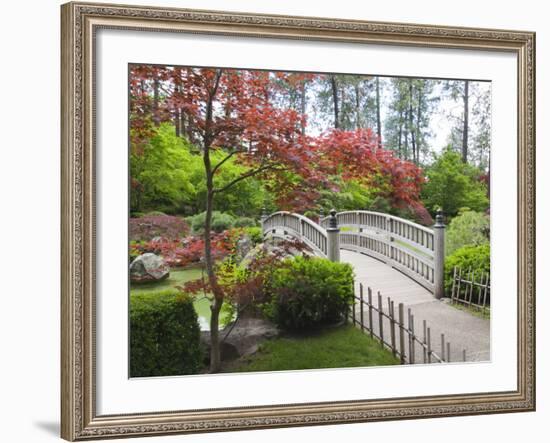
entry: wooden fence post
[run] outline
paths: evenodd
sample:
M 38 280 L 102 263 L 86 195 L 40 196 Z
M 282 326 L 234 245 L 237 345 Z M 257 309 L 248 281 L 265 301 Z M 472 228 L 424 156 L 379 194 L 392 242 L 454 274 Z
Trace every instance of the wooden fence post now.
M 360 289 L 360 321 L 361 331 L 364 331 L 364 305 L 363 307 L 364 303 L 363 286 L 361 282 L 359 287 Z
M 396 353 L 396 341 L 395 328 L 396 320 L 395 322 L 394 302 L 390 300 L 389 296 L 388 299 L 388 305 L 390 318 L 391 332 L 391 343 L 392 353 L 395 357 Z
M 423 320 L 423 362 L 426 363 L 427 363 L 427 324 L 426 320 Z
M 408 318 L 407 333 L 408 338 L 409 356 L 409 364 L 414 364 L 414 341 L 412 333 L 411 324 L 412 326 L 412 321 L 411 317 L 412 317 L 411 309 L 409 307 L 407 318 Z
M 378 303 L 379 323 L 379 329 L 381 346 L 383 347 L 384 346 L 383 325 L 383 313 L 382 298 L 380 292 L 378 292 Z
M 443 216 L 442 211 L 438 211 L 433 229 L 434 235 L 434 294 L 435 298 L 440 299 L 444 296 L 444 271 L 445 249 L 445 226 L 443 222 Z
M 370 336 L 372 339 L 374 334 L 373 327 L 373 315 L 372 311 L 373 311 L 372 290 L 369 286 L 367 289 L 368 293 L 368 308 L 369 324 L 369 328 Z
M 330 216 L 328 226 L 326 229 L 327 235 L 327 255 L 328 259 L 334 262 L 340 262 L 340 229 L 338 225 L 336 214 L 336 210 L 332 209 L 330 212 Z
M 399 326 L 400 346 L 401 360 L 401 364 L 405 364 L 405 356 L 404 333 L 404 329 L 405 325 L 404 318 L 404 305 L 403 303 L 399 303 L 398 309 L 399 321 Z
M 356 324 L 356 314 L 355 310 L 356 306 L 356 296 L 354 292 L 353 296 L 352 311 L 352 323 L 354 327 Z
M 430 328 L 427 328 L 427 347 L 428 363 L 431 363 L 432 361 L 432 357 L 431 338 L 431 332 Z

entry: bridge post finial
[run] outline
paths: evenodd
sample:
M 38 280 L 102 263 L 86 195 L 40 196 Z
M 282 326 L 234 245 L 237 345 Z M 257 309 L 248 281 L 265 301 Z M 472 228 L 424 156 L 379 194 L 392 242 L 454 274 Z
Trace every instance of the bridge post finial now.
M 438 209 L 435 219 L 435 223 L 433 227 L 434 237 L 434 292 L 435 298 L 440 299 L 444 296 L 444 272 L 445 250 L 445 225 L 442 211 Z
M 336 216 L 337 212 L 333 208 L 330 212 L 329 224 L 326 230 L 327 234 L 327 256 L 329 260 L 336 262 L 340 262 L 340 229 L 338 226 L 338 221 Z
M 329 224 L 329 228 L 336 228 L 338 227 L 338 223 L 336 215 L 337 213 L 335 209 L 331 209 L 330 214 Z

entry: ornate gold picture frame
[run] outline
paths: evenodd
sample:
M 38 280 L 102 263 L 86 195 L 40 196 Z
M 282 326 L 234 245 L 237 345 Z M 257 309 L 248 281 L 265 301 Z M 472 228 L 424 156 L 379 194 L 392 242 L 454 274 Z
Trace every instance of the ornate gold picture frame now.
M 62 74 L 62 191 L 61 412 L 61 436 L 70 441 L 90 439 L 283 427 L 527 411 L 535 410 L 535 33 L 529 32 L 314 18 L 99 4 L 73 2 L 62 6 L 61 70 Z M 376 399 L 329 401 L 238 407 L 212 407 L 190 410 L 168 410 L 143 413 L 130 410 L 102 416 L 97 413 L 96 350 L 96 252 L 99 247 L 96 235 L 96 186 L 98 178 L 95 161 L 96 147 L 96 33 L 101 29 L 135 32 L 181 33 L 192 35 L 208 35 L 339 43 L 370 44 L 417 48 L 471 50 L 513 54 L 517 60 L 517 228 L 517 388 L 513 390 Z

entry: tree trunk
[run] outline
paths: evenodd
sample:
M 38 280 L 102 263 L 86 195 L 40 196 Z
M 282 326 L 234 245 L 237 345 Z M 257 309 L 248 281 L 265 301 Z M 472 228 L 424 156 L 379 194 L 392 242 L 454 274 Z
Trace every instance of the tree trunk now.
M 463 98 L 464 104 L 464 114 L 463 129 L 462 152 L 462 159 L 465 164 L 468 159 L 468 137 L 469 115 L 469 81 L 465 79 L 464 84 L 464 94 Z
M 422 106 L 423 92 L 421 87 L 419 87 L 418 90 L 418 97 L 417 110 L 416 123 L 417 121 L 416 128 L 416 133 L 417 155 L 417 164 L 421 163 L 420 162 L 420 144 L 421 146 L 420 137 L 420 133 Z
M 180 113 L 178 109 L 176 109 L 174 116 L 174 124 L 175 128 L 176 136 L 179 137 L 182 135 L 180 125 Z
M 212 166 L 210 156 L 210 148 L 213 141 L 211 130 L 211 126 L 213 115 L 213 102 L 217 89 L 221 75 L 221 70 L 219 70 L 216 82 L 207 103 L 203 144 L 204 149 L 203 156 L 203 161 L 205 170 L 207 191 L 204 232 L 204 243 L 205 265 L 209 283 L 214 298 L 211 308 L 211 316 L 210 329 L 211 342 L 210 373 L 220 372 L 221 362 L 219 340 L 219 314 L 223 303 L 224 295 L 218 284 L 214 270 L 214 261 L 212 256 L 211 243 L 211 227 L 214 202 L 214 187 Z
M 414 163 L 418 163 L 417 160 L 415 133 L 414 123 L 413 116 L 413 87 L 412 80 L 409 80 L 409 109 L 408 113 L 409 125 L 409 130 L 411 138 L 412 155 Z
M 380 145 L 381 143 L 382 145 L 382 128 L 381 121 L 380 100 L 380 91 L 379 78 L 377 75 L 376 80 L 376 109 L 377 129 L 377 133 Z
M 216 373 L 220 371 L 221 367 L 221 358 L 219 332 L 219 317 L 223 301 L 217 298 L 215 298 L 210 308 L 211 309 L 210 332 L 211 343 L 210 362 L 210 373 Z
M 211 227 L 213 208 L 213 176 L 211 171 L 211 167 L 209 153 L 209 149 L 206 149 L 204 157 L 204 162 L 207 173 L 207 192 L 204 234 L 204 239 L 205 245 L 204 249 L 205 255 L 205 266 L 209 282 L 214 298 L 210 308 L 211 309 L 210 332 L 211 341 L 210 364 L 210 372 L 214 373 L 219 371 L 221 366 L 221 362 L 219 340 L 219 316 L 223 300 L 223 294 L 218 286 L 216 277 L 214 271 L 214 263 L 211 248 Z
M 179 125 L 180 127 L 180 131 L 181 137 L 186 137 L 187 133 L 187 129 L 186 125 L 185 114 L 183 111 L 183 109 L 181 109 L 179 113 L 180 117 Z
M 402 145 L 402 138 L 403 117 L 403 113 L 401 109 L 399 117 L 399 122 L 398 141 L 398 154 L 399 158 L 403 158 Z
M 306 131 L 306 125 L 305 121 L 303 117 L 305 116 L 306 112 L 306 86 L 305 81 L 304 79 L 301 83 L 301 94 L 300 98 L 301 102 L 301 113 L 302 117 L 301 124 L 301 131 L 302 135 L 305 135 Z
M 338 87 L 336 78 L 333 74 L 330 78 L 332 89 L 333 100 L 334 106 L 334 128 L 338 129 L 340 127 L 339 120 L 339 112 L 338 91 Z
M 360 94 L 360 86 L 358 82 L 356 85 L 355 83 L 355 104 L 356 124 L 356 129 L 360 129 L 362 126 L 361 122 L 361 118 L 360 99 L 361 99 Z
M 156 127 L 160 125 L 159 104 L 159 91 L 160 83 L 158 79 L 158 74 L 156 70 L 154 70 L 154 74 L 153 85 L 154 88 L 153 93 L 153 121 Z

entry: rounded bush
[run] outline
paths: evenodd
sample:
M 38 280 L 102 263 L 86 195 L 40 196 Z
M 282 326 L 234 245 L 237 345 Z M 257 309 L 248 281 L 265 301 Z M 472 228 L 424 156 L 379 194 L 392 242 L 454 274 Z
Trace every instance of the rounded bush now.
M 174 289 L 155 291 L 133 295 L 130 299 L 130 377 L 162 376 L 194 374 L 199 372 L 202 366 L 203 357 L 200 345 L 200 329 L 196 312 L 191 298 Z
M 234 222 L 232 226 L 236 228 L 253 227 L 257 226 L 257 222 L 252 218 L 248 217 L 238 217 Z
M 300 257 L 285 259 L 281 266 L 276 268 L 268 278 L 267 286 L 271 301 L 264 305 L 264 312 L 283 329 L 298 330 L 310 329 L 327 324 L 338 322 L 344 318 L 353 300 L 354 295 L 353 278 L 353 270 L 349 264 L 332 262 L 327 259 Z
M 456 250 L 454 253 L 446 257 L 445 262 L 445 288 L 448 295 L 452 288 L 454 267 L 461 269 L 463 273 L 468 272 L 470 269 L 478 275 L 485 273 L 490 273 L 490 246 L 488 242 L 483 244 L 475 246 L 465 246 Z
M 256 245 L 263 242 L 263 233 L 262 228 L 257 226 L 252 226 L 254 227 L 246 227 L 244 231 L 245 235 L 249 236 L 253 244 Z
M 211 228 L 215 232 L 219 233 L 231 228 L 232 228 L 235 222 L 235 218 L 231 214 L 224 213 L 217 211 L 213 211 L 212 216 Z M 200 234 L 204 233 L 204 229 L 206 214 L 206 212 L 202 212 L 188 218 L 189 223 L 191 224 L 192 230 L 195 234 Z

